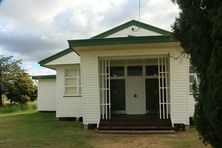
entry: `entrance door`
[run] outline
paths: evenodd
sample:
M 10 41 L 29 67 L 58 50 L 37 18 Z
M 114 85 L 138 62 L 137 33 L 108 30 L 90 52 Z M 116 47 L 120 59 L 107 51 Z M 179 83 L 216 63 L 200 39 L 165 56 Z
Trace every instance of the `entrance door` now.
M 112 113 L 120 113 L 125 111 L 125 80 L 123 79 L 119 79 L 115 80 L 112 80 L 110 81 L 111 85 L 111 109 Z
M 158 113 L 159 111 L 159 93 L 158 78 L 153 78 L 155 79 L 146 79 L 146 108 L 149 114 L 150 113 Z
M 145 114 L 146 112 L 146 107 L 145 90 L 145 85 L 144 78 L 140 76 L 134 76 L 130 77 L 127 77 L 126 80 L 126 113 L 129 114 Z

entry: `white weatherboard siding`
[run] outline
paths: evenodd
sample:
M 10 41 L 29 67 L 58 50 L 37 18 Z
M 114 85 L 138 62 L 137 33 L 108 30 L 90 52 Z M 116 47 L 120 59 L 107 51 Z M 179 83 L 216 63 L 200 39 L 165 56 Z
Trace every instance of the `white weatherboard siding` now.
M 196 103 L 194 98 L 193 95 L 189 95 L 189 110 L 188 114 L 189 112 L 189 117 L 193 117 L 194 115 L 195 107 L 195 103 Z
M 81 60 L 81 64 L 82 90 L 82 107 L 83 119 L 83 123 L 84 125 L 91 124 L 97 124 L 99 121 L 100 113 L 99 94 L 98 67 L 98 59 L 96 55 L 96 54 L 89 52 L 81 52 L 80 54 Z
M 175 57 L 174 58 L 170 58 L 170 89 L 171 109 L 171 116 L 172 122 L 173 124 L 178 123 L 182 123 L 188 125 L 189 125 L 189 117 L 188 113 L 189 108 L 188 104 L 189 102 L 188 98 L 189 88 L 189 60 L 187 56 L 185 55 L 180 56 L 181 53 L 180 53 L 176 51 L 170 53 L 171 57 Z M 178 59 L 173 59 L 176 58 Z
M 81 48 L 80 52 L 81 62 L 82 88 L 83 87 L 82 91 L 83 107 L 82 109 L 83 113 L 83 124 L 98 124 L 100 117 L 99 82 L 98 69 L 98 59 L 103 57 L 108 58 L 121 58 L 119 59 L 128 58 L 154 58 L 160 56 L 169 56 L 169 54 L 175 52 L 180 48 L 175 44 L 173 47 L 172 44 L 168 46 L 165 44 L 156 44 L 150 45 L 140 45 L 139 46 L 133 45 L 118 46 L 110 46 L 90 48 Z M 188 124 L 188 64 L 188 59 L 179 60 L 181 59 L 174 60 L 173 58 L 170 58 L 170 63 L 171 77 L 170 75 L 171 83 L 171 104 L 172 104 L 171 108 L 171 112 L 172 116 L 171 116 L 173 123 L 181 123 Z
M 55 111 L 56 109 L 56 79 L 42 79 L 38 80 L 38 96 L 37 101 L 38 111 Z
M 127 28 L 117 32 L 113 34 L 106 37 L 107 38 L 123 37 L 134 36 L 156 36 L 161 35 L 157 33 L 152 31 L 141 28 L 138 27 L 133 25 L 134 26 L 131 26 Z M 133 27 L 133 31 L 132 29 Z
M 72 64 L 76 64 L 80 63 L 80 58 L 74 51 L 72 52 L 71 52 L 65 55 L 50 62 L 44 65 L 47 65 L 45 66 L 50 65 L 57 65 Z
M 56 82 L 56 116 L 57 118 L 62 117 L 82 117 L 82 109 L 81 111 L 82 105 L 82 101 L 81 96 L 75 97 L 77 96 L 66 96 L 64 95 L 65 85 L 64 77 L 65 73 L 65 69 L 68 68 L 74 68 L 79 69 L 79 64 L 74 65 L 73 63 L 73 65 L 69 65 L 57 66 L 56 69 L 57 73 Z

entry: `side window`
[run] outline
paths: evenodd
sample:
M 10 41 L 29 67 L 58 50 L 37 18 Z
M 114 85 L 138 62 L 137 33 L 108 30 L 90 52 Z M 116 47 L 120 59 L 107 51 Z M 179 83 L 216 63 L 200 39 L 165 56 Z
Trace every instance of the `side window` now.
M 190 65 L 189 68 L 189 94 L 193 94 L 193 85 L 195 81 L 198 85 L 198 80 L 197 75 L 193 66 Z
M 81 95 L 81 86 L 80 71 L 76 69 L 66 69 L 65 72 L 65 76 L 64 78 L 65 82 L 65 86 L 64 95 L 67 96 L 77 96 Z

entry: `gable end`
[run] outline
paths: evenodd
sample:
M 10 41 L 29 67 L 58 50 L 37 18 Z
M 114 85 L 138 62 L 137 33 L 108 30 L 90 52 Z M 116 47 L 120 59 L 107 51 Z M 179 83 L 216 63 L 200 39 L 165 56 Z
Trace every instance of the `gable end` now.
M 171 32 L 168 31 L 160 28 L 158 28 L 154 26 L 140 22 L 135 20 L 132 20 L 128 22 L 113 28 L 109 30 L 97 35 L 91 38 L 94 39 L 99 39 L 104 38 L 115 33 L 124 29 L 128 27 L 133 26 L 133 25 L 147 30 L 152 31 L 156 33 L 158 33 L 162 35 L 171 35 Z
M 38 62 L 41 66 L 43 66 L 48 63 L 65 55 L 69 53 L 74 52 L 73 49 L 69 48 L 66 49 L 60 52 L 49 57 Z

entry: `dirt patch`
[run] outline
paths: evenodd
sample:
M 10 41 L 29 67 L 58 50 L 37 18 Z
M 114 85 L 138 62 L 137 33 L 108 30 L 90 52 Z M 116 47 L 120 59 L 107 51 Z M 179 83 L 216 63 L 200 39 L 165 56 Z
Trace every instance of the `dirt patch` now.
M 165 135 L 157 134 L 159 135 L 154 134 L 142 135 L 135 135 L 126 134 L 122 135 L 113 135 L 109 137 L 110 136 L 106 135 L 106 140 L 102 140 L 94 145 L 95 146 L 99 148 L 148 148 L 146 147 L 153 148 L 166 148 L 171 147 L 166 145 L 167 141 L 167 140 L 178 137 L 174 134 L 170 135 L 163 134 Z M 111 138 L 114 136 L 116 138 Z M 108 139 L 110 140 L 107 140 Z
M 188 129 L 187 131 L 183 132 L 178 132 L 175 134 L 98 134 L 97 136 L 97 140 L 93 141 L 93 145 L 98 148 L 182 148 L 186 147 L 189 148 L 210 148 L 210 145 L 207 146 L 202 143 L 199 139 L 198 134 L 195 129 Z

